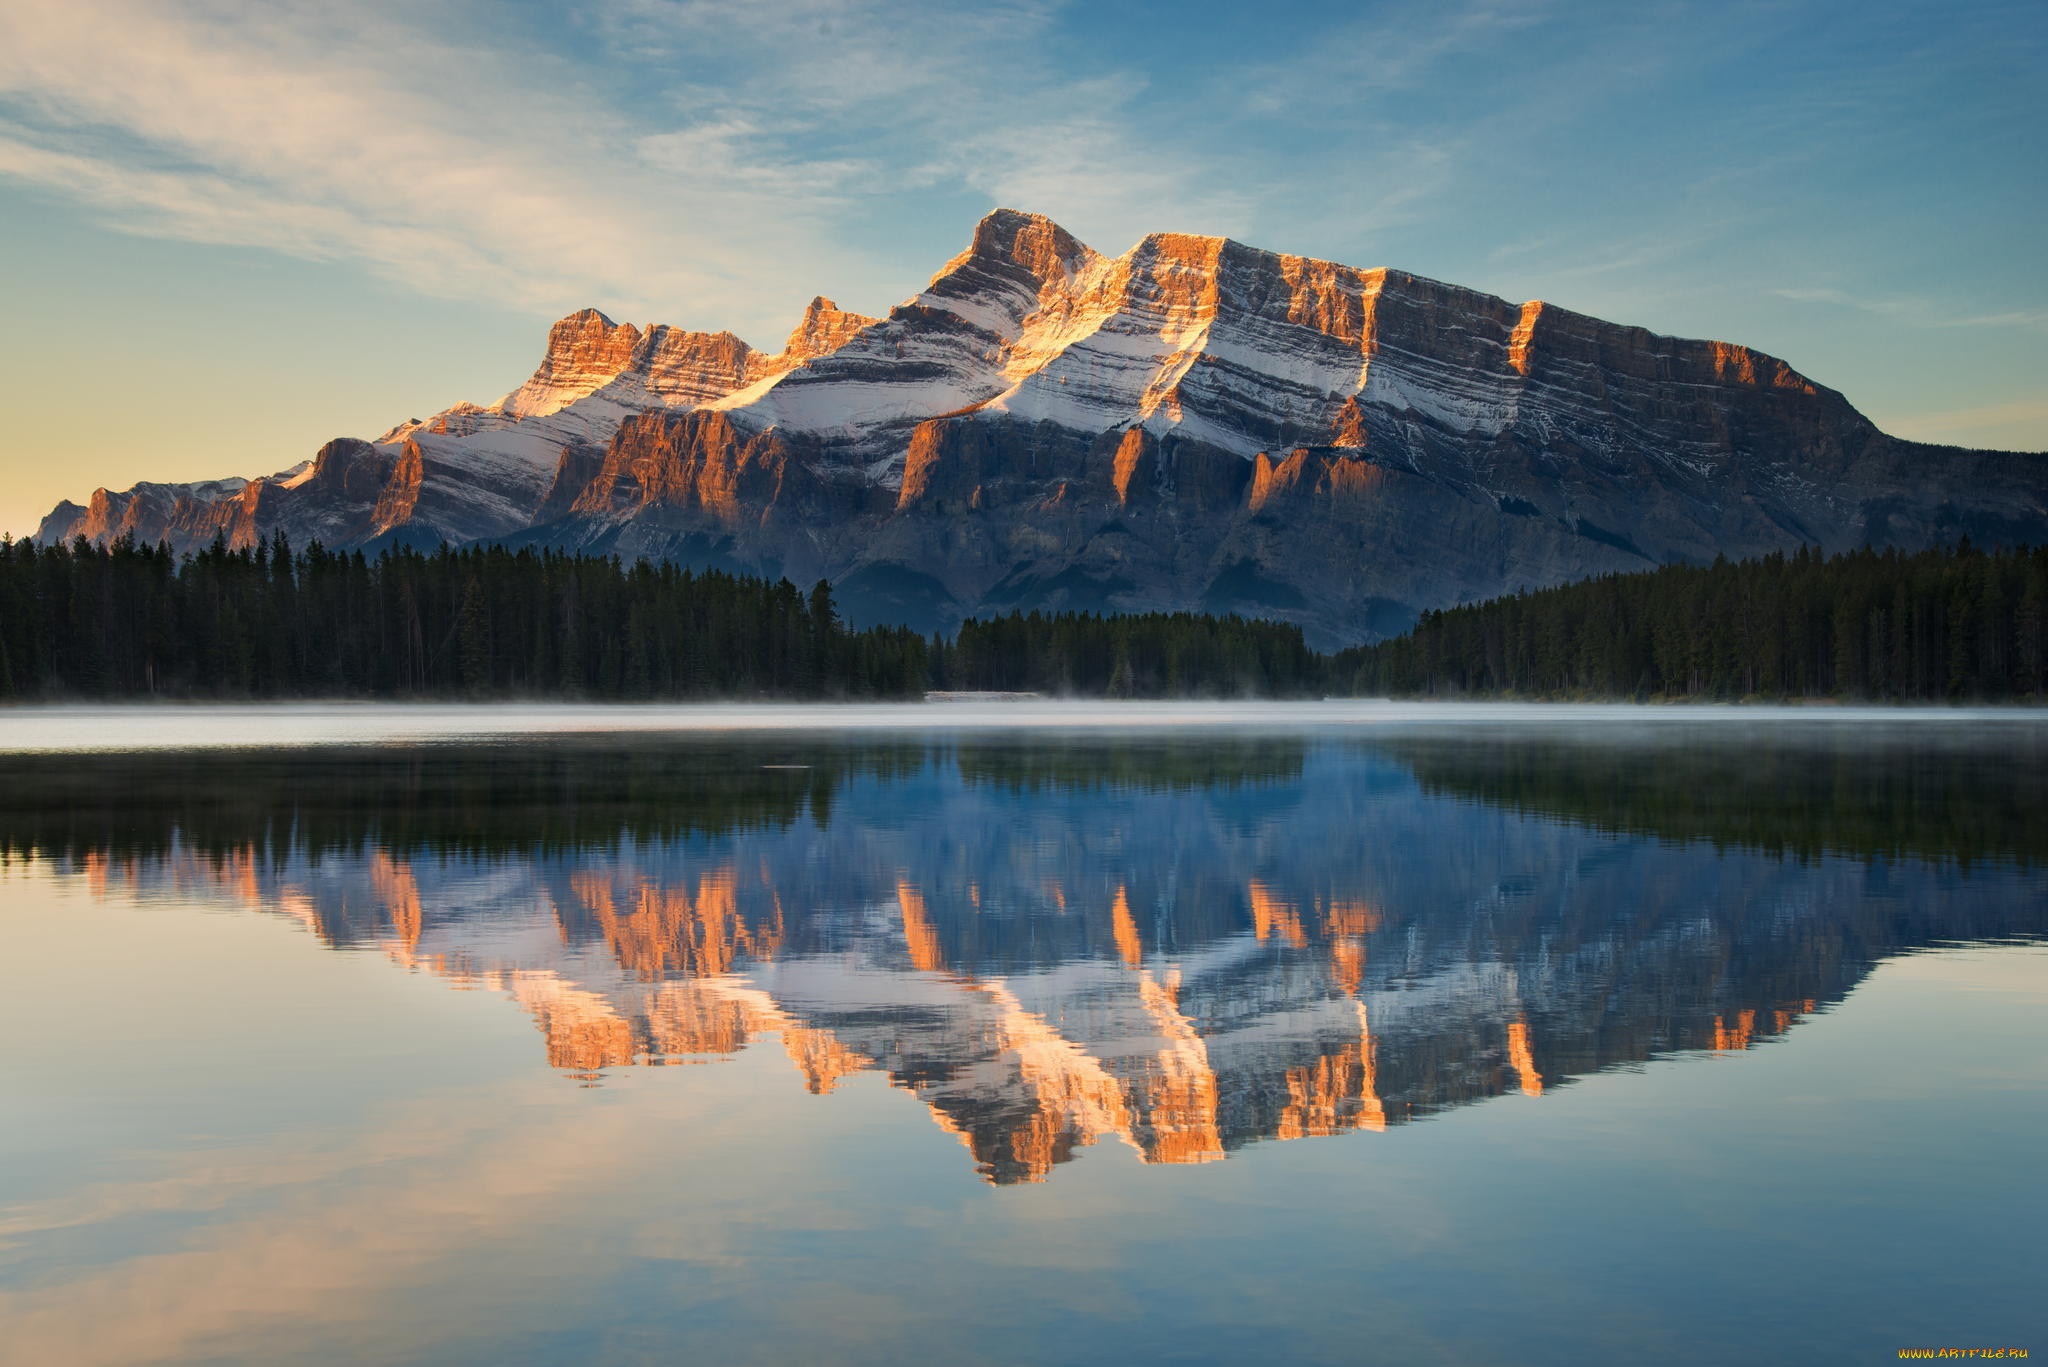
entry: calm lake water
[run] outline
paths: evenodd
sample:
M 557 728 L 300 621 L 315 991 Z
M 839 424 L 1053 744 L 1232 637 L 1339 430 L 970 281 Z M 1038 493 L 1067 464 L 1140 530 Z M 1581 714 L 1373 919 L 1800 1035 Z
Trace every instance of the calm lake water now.
M 261 1363 L 1694 1363 L 1895 1361 L 1902 1347 L 2047 1347 L 2042 1242 L 2048 1208 L 2048 723 L 2019 713 L 957 704 L 897 709 L 300 709 L 0 712 L 0 1363 Z

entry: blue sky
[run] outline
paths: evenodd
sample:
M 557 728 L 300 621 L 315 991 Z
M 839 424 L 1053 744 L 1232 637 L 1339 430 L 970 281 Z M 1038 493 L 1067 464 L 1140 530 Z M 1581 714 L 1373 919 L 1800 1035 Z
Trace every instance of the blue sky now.
M 626 320 L 730 329 L 772 348 L 814 292 L 871 313 L 912 294 L 996 204 L 1042 211 L 1111 253 L 1150 230 L 1223 233 L 1264 247 L 1406 270 L 1669 332 L 1743 342 L 1783 357 L 1901 435 L 1979 445 L 2048 449 L 2048 268 L 2043 268 L 2048 6 L 2027 4 L 1444 0 L 1440 3 L 718 4 L 649 0 L 587 5 L 179 0 L 0 0 L 0 417 L 0 527 L 22 532 L 61 494 L 287 467 L 322 442 L 511 389 L 533 366 L 547 320 L 590 303 Z

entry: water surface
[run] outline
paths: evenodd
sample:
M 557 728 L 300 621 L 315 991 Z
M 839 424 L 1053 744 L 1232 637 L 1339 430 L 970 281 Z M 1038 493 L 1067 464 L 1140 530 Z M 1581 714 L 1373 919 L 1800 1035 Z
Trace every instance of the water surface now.
M 0 715 L 0 932 L 12 983 L 0 1003 L 0 1362 L 1035 1362 L 1864 1360 L 1919 1346 L 2028 1346 L 2037 1311 L 2048 1031 L 2048 728 L 2019 715 L 1326 706 L 1229 709 L 884 708 L 790 714 L 781 709 L 220 709 Z

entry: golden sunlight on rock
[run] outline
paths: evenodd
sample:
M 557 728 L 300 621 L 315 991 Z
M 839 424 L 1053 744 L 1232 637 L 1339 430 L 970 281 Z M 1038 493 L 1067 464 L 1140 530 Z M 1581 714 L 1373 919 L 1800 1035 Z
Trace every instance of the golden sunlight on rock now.
M 1308 943 L 1297 905 L 1277 897 L 1265 883 L 1255 880 L 1248 885 L 1248 896 L 1252 912 L 1255 935 L 1262 940 L 1279 936 L 1295 947 L 1303 947 Z
M 1524 1095 L 1537 1096 L 1543 1093 L 1543 1079 L 1535 1064 L 1530 1044 L 1528 1028 L 1525 1022 L 1518 1020 L 1508 1024 L 1508 1043 L 1510 1062 L 1517 1076 L 1519 1088 Z
M 1720 1052 L 1745 1050 L 1750 1047 L 1755 1025 L 1756 1012 L 1752 1009 L 1743 1009 L 1732 1026 L 1725 1024 L 1721 1016 L 1715 1016 L 1713 1049 Z
M 904 938 L 913 967 L 922 972 L 941 972 L 945 967 L 937 933 L 927 915 L 923 895 L 906 881 L 898 880 L 897 895 L 901 913 Z
M 1133 968 L 1139 967 L 1143 958 L 1143 945 L 1129 907 L 1126 889 L 1119 885 L 1112 911 L 1113 931 L 1119 954 L 1126 966 Z
M 1539 1097 L 1560 1077 L 1545 1078 L 1513 973 L 1476 993 L 1464 988 L 1418 1016 L 1373 983 L 1372 940 L 1403 923 L 1374 897 L 1332 888 L 1289 888 L 1267 876 L 1241 882 L 1233 944 L 1270 964 L 1283 1031 L 1268 1037 L 1198 1013 L 1215 1010 L 1213 970 L 1169 944 L 1148 946 L 1133 904 L 1155 895 L 1117 880 L 1096 896 L 1071 895 L 1057 873 L 1033 873 L 1020 885 L 1046 931 L 1064 924 L 1087 950 L 1058 989 L 1032 975 L 976 978 L 950 968 L 939 915 L 908 870 L 887 877 L 867 911 L 881 934 L 856 961 L 802 942 L 771 866 L 732 860 L 656 877 L 627 863 L 574 867 L 538 899 L 553 935 L 512 959 L 471 934 L 485 925 L 437 903 L 448 869 L 371 849 L 339 884 L 334 864 L 316 880 L 286 873 L 266 852 L 248 844 L 151 860 L 86 851 L 76 867 L 93 895 L 113 898 L 141 885 L 222 897 L 277 915 L 332 943 L 377 943 L 396 963 L 463 988 L 503 993 L 532 1019 L 549 1065 L 593 1085 L 609 1070 L 730 1056 L 774 1034 L 809 1094 L 829 1095 L 851 1074 L 872 1068 L 921 1101 L 937 1124 L 959 1138 L 988 1182 L 1039 1182 L 1078 1152 L 1110 1137 L 1150 1164 L 1212 1163 L 1243 1143 L 1383 1130 L 1393 1121 L 1506 1090 Z M 1750 1048 L 1760 1027 L 1781 1034 L 1815 1009 L 1817 999 L 1776 994 L 1759 1005 L 1710 1011 L 1681 1026 L 1680 1041 L 1727 1053 Z M 970 937 L 1007 934 L 1013 907 L 976 879 L 968 892 Z M 1411 1050 L 1389 1066 L 1367 1012 L 1385 1000 Z M 830 963 L 852 996 L 818 995 L 811 976 Z M 1468 1066 L 1498 1055 L 1504 1038 L 1506 1068 Z
M 791 1059 L 804 1075 L 807 1088 L 814 1096 L 832 1093 L 840 1080 L 871 1065 L 873 1060 L 846 1047 L 830 1032 L 789 1025 L 782 1028 L 783 1044 Z
M 420 890 L 408 864 L 393 860 L 381 849 L 375 855 L 371 873 L 373 886 L 390 916 L 394 949 L 401 962 L 410 962 L 418 947 L 423 920 Z
M 1142 1146 L 1147 1162 L 1176 1164 L 1218 1161 L 1225 1156 L 1217 1119 L 1218 1087 L 1205 1042 L 1179 1009 L 1173 993 L 1143 972 L 1138 983 L 1141 999 L 1167 1045 L 1155 1055 L 1154 1068 L 1143 1083 L 1146 1134 Z

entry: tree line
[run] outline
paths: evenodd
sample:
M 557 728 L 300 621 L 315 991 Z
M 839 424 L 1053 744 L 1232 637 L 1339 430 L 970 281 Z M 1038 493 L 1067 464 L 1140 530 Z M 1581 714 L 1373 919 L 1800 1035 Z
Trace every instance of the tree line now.
M 933 686 L 941 689 L 1023 691 L 1122 698 L 1319 696 L 1327 687 L 1329 659 L 1309 649 L 1297 625 L 1232 616 L 1161 612 L 1114 615 L 1030 612 L 964 622 L 951 642 L 935 636 L 931 650 Z
M 1130 698 L 1367 695 L 1564 698 L 1838 697 L 1896 701 L 2048 699 L 2048 549 L 1859 551 L 1828 557 L 1813 551 L 1619 574 L 1425 614 L 1408 635 L 1327 656 L 1310 649 L 1295 624 L 1188 613 L 1022 613 L 966 621 L 951 638 L 898 627 L 848 628 L 823 580 L 805 594 L 789 582 L 532 548 L 294 550 L 282 535 L 257 545 L 178 556 L 164 546 L 0 540 L 0 699 L 133 698 L 585 698 L 597 700 L 907 698 L 929 689 L 1018 691 Z
M 1450 697 L 1741 699 L 1747 697 L 1826 697 L 1886 701 L 2043 700 L 2048 680 L 2048 548 L 1981 550 L 1965 540 L 1957 545 L 1914 553 L 1865 549 L 1827 557 L 1811 550 L 1701 566 L 1677 565 L 1595 579 L 1425 614 L 1407 636 L 1340 653 L 1331 663 L 1334 683 L 1354 693 Z
M 298 552 L 281 533 L 253 547 L 231 548 L 224 541 L 182 558 L 160 544 L 0 541 L 0 699 L 131 698 L 447 698 L 542 697 L 636 700 L 760 697 L 807 699 L 920 697 L 928 687 L 1130 696 L 1299 695 L 1322 687 L 1325 664 L 1292 625 L 1190 614 L 1025 614 L 965 623 L 952 641 L 899 627 L 847 628 L 823 580 L 806 594 L 784 581 L 546 550 L 487 547 L 331 552 L 316 544 Z
M 342 553 L 314 545 L 296 552 L 281 534 L 252 548 L 230 549 L 222 540 L 189 557 L 123 540 L 101 547 L 80 538 L 66 545 L 0 541 L 0 698 L 395 698 L 539 696 L 620 700 L 762 696 L 801 698 L 920 696 L 927 683 L 927 642 L 908 628 L 847 629 L 822 581 L 806 596 L 789 583 L 553 551 L 493 547 Z

